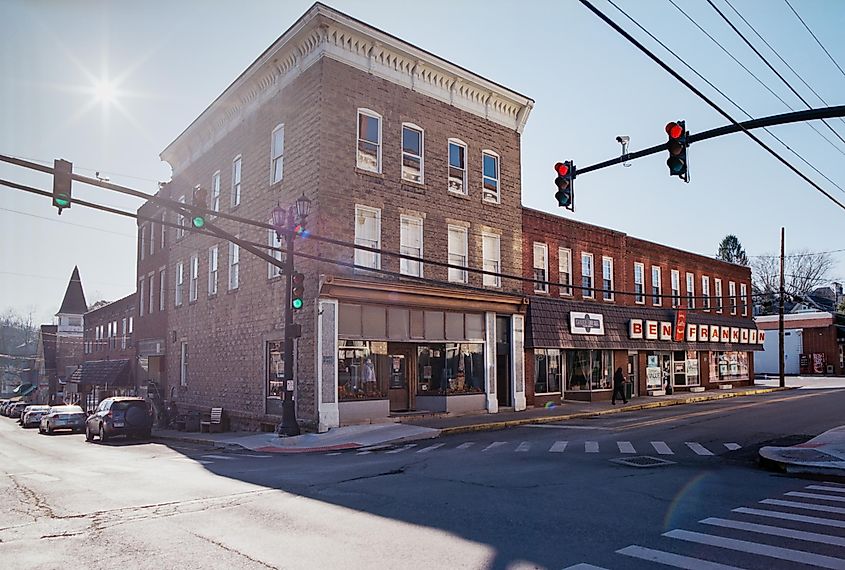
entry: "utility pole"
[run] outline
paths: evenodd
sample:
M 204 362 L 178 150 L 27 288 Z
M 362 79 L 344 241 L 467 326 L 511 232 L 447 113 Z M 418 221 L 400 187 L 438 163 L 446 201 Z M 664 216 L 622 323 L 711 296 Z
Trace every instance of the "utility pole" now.
M 284 333 L 284 366 L 283 370 L 285 386 L 284 390 L 282 423 L 277 428 L 278 435 L 295 436 L 301 434 L 296 417 L 295 403 L 293 397 L 293 380 L 294 340 L 295 336 L 293 314 L 291 305 L 292 297 L 291 291 L 294 266 L 295 211 L 292 206 L 289 211 L 288 226 L 289 231 L 285 233 L 286 244 L 285 249 L 285 275 L 286 285 L 284 314 L 285 318 Z
M 780 276 L 779 299 L 779 385 L 781 388 L 785 387 L 785 359 L 784 336 L 784 229 L 782 226 L 781 231 L 780 256 Z

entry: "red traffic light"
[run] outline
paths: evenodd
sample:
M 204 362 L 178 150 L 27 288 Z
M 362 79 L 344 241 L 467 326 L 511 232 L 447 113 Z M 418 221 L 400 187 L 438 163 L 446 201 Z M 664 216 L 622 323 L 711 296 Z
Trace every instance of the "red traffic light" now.
M 671 139 L 678 139 L 683 135 L 684 131 L 683 127 L 677 123 L 673 122 L 669 122 L 666 126 L 665 130 Z
M 568 165 L 562 162 L 559 162 L 555 164 L 555 170 L 558 174 L 560 176 L 566 176 L 569 171 L 569 169 Z

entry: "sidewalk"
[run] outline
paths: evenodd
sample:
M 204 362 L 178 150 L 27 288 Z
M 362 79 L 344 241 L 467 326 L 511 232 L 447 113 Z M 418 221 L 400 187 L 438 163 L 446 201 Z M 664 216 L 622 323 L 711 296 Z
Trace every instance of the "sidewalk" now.
M 805 443 L 789 447 L 764 447 L 759 450 L 759 455 L 762 464 L 774 466 L 788 473 L 798 473 L 824 475 L 845 475 L 845 426 L 841 426 L 825 432 Z
M 233 432 L 212 434 L 169 430 L 153 430 L 154 439 L 204 444 L 219 448 L 242 449 L 266 453 L 299 453 L 324 452 L 382 446 L 458 433 L 503 429 L 520 425 L 559 422 L 632 411 L 774 392 L 790 388 L 751 386 L 727 390 L 714 390 L 698 393 L 679 393 L 665 396 L 639 397 L 626 404 L 613 405 L 609 402 L 584 402 L 568 401 L 553 407 L 534 408 L 518 412 L 504 411 L 494 414 L 472 414 L 431 418 L 408 418 L 399 423 L 347 426 L 332 429 L 325 433 L 309 433 L 293 437 L 280 437 L 273 433 Z

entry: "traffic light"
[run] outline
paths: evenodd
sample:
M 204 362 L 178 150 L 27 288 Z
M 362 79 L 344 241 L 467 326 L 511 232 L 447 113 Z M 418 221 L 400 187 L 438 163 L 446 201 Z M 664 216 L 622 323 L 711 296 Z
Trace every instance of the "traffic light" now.
M 56 159 L 54 162 L 54 172 L 53 189 L 52 204 L 58 208 L 58 214 L 61 215 L 63 208 L 71 208 L 72 194 L 71 196 L 72 180 L 72 163 L 61 159 Z
M 203 208 L 207 208 L 208 200 L 207 190 L 200 186 L 194 187 L 192 205 Z M 202 213 L 194 211 L 192 215 L 192 226 L 198 229 L 203 228 L 205 224 L 205 215 Z
M 558 202 L 559 206 L 574 211 L 574 180 L 576 173 L 576 167 L 572 161 L 557 162 L 554 169 L 558 175 L 554 182 L 557 188 L 555 196 Z
M 291 279 L 291 305 L 293 309 L 301 309 L 304 305 L 304 286 L 305 276 L 299 272 L 294 272 Z
M 687 152 L 688 144 L 687 139 L 688 135 L 685 125 L 685 121 L 669 122 L 665 129 L 669 137 L 667 144 L 667 149 L 669 152 L 669 157 L 667 160 L 667 165 L 672 176 L 677 176 L 688 183 L 689 179 Z

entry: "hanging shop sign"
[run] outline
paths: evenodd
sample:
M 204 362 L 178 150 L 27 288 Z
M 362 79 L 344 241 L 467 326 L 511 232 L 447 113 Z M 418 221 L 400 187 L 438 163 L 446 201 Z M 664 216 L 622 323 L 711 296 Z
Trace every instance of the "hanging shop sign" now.
M 570 329 L 572 334 L 595 335 L 605 335 L 603 316 L 602 314 L 578 312 L 573 312 L 570 312 Z
M 680 330 L 678 323 L 639 319 L 629 319 L 628 335 L 630 339 L 638 339 L 683 342 L 703 342 L 745 344 L 763 344 L 765 335 L 762 330 L 701 324 L 686 323 Z M 603 319 L 600 332 L 596 329 L 591 332 L 578 331 L 573 323 L 573 333 L 582 334 L 604 334 Z M 579 323 L 588 315 L 573 312 L 569 314 L 571 319 L 579 318 Z M 601 315 L 589 315 L 590 318 L 601 318 Z M 599 326 L 595 323 L 590 323 L 591 327 Z M 680 340 L 676 334 L 681 331 Z
M 675 331 L 674 338 L 675 342 L 683 342 L 686 329 L 686 311 L 683 309 L 678 309 L 676 312 Z

